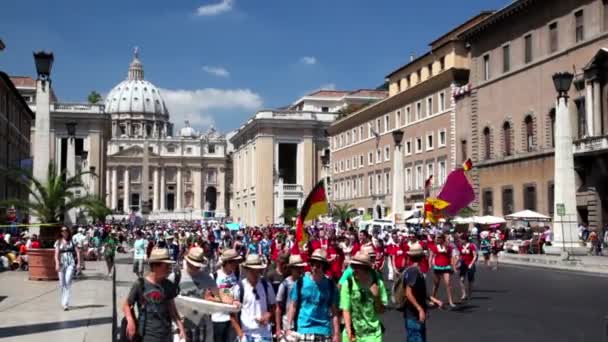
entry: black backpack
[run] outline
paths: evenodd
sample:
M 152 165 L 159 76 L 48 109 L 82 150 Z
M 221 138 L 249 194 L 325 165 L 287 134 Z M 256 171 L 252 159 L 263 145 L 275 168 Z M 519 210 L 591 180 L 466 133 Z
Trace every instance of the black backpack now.
M 139 342 L 143 340 L 143 336 L 145 321 L 145 302 L 138 297 L 138 301 L 132 306 L 130 307 L 131 315 L 135 318 L 136 328 L 136 332 L 135 336 L 131 339 L 128 338 L 127 333 L 127 318 L 125 317 L 121 320 L 120 329 L 120 334 L 119 341 L 124 342 Z M 136 282 L 138 291 L 138 296 L 142 296 L 144 292 L 144 278 L 138 278 Z M 138 306 L 138 311 L 139 315 L 138 317 L 135 313 L 134 305 Z

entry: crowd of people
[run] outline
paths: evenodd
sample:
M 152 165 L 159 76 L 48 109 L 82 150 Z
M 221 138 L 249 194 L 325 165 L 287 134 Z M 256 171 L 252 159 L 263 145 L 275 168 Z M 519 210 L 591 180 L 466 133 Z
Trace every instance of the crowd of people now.
M 449 226 L 410 227 L 389 231 L 361 231 L 353 227 L 316 226 L 307 228 L 307 240 L 303 243 L 296 241 L 296 230 L 282 226 L 244 227 L 233 231 L 220 222 L 208 224 L 184 221 L 166 221 L 134 226 L 126 222 L 111 222 L 101 225 L 76 228 L 74 232 L 64 227 L 55 245 L 55 262 L 60 281 L 61 307 L 69 311 L 71 282 L 90 260 L 105 260 L 109 276 L 114 269 L 114 259 L 117 252 L 132 253 L 133 272 L 137 277 L 122 307 L 125 316 L 122 333 L 126 339 L 139 336 L 141 341 L 171 341 L 176 334 L 187 341 L 199 342 L 212 335 L 214 341 L 313 341 L 383 341 L 384 331 L 381 315 L 388 308 L 402 311 L 408 341 L 426 341 L 426 311 L 433 307 L 450 310 L 470 298 L 475 278 L 477 259 L 493 269 L 499 265 L 494 257 L 501 247 L 506 235 L 502 231 L 457 233 Z M 180 294 L 233 305 L 239 308 L 238 313 L 217 313 L 210 315 L 180 312 L 174 300 Z M 14 254 L 14 258 L 27 265 L 27 247 L 35 248 L 36 237 L 24 234 L 18 238 L 25 249 Z M 439 298 L 439 287 L 444 287 L 445 298 Z M 8 245 L 4 234 L 0 247 Z M 213 332 L 206 330 L 210 320 Z M 461 282 L 452 282 L 452 277 L 457 277 Z

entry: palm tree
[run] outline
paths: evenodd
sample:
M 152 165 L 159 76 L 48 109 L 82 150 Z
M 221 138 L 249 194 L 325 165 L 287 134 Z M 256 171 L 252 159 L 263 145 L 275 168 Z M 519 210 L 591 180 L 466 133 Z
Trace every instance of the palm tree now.
M 353 207 L 350 203 L 346 203 L 342 205 L 338 204 L 334 206 L 333 211 L 333 215 L 334 219 L 340 220 L 341 224 L 341 227 L 346 227 L 346 223 L 349 219 L 353 217 L 353 213 L 352 212 Z
M 284 223 L 287 225 L 292 225 L 294 222 L 294 218 L 296 218 L 298 214 L 298 212 L 297 208 L 289 207 L 290 208 L 285 208 L 283 214 L 280 216 L 284 219 Z
M 42 182 L 34 177 L 31 172 L 23 169 L 4 169 L 2 171 L 11 181 L 21 185 L 27 191 L 28 195 L 27 199 L 10 199 L 0 202 L 0 206 L 13 206 L 18 209 L 26 211 L 31 215 L 35 216 L 42 223 L 51 225 L 42 228 L 40 234 L 40 240 L 44 247 L 48 247 L 48 243 L 53 241 L 64 216 L 70 210 L 76 208 L 82 208 L 86 210 L 94 206 L 98 199 L 89 195 L 81 197 L 76 197 L 76 190 L 83 187 L 83 183 L 81 177 L 86 174 L 93 174 L 90 172 L 80 172 L 72 176 L 68 176 L 66 169 L 58 171 L 57 167 L 54 162 L 50 162 L 47 171 L 47 180 Z
M 97 92 L 93 90 L 88 96 L 87 99 L 90 104 L 95 104 L 99 103 L 102 99 L 102 96 Z
M 107 216 L 112 215 L 112 210 L 107 207 L 104 202 L 99 199 L 95 198 L 92 202 L 86 209 L 88 214 L 94 222 L 104 222 Z

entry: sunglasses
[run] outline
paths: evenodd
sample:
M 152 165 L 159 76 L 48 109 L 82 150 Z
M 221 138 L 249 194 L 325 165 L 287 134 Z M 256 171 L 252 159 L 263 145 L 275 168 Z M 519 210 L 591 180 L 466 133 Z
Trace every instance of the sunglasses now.
M 324 264 L 322 262 L 316 261 L 310 261 L 309 264 L 311 267 L 323 267 Z

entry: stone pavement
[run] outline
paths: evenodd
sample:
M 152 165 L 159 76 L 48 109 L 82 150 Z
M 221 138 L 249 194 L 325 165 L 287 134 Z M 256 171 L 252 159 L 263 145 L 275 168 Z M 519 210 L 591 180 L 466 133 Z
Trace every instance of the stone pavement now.
M 523 266 L 537 267 L 553 269 L 565 271 L 571 271 L 587 273 L 608 275 L 608 257 L 602 256 L 572 256 L 569 260 L 565 260 L 560 256 L 541 254 L 543 255 L 531 254 L 514 254 L 501 252 L 499 255 L 499 263 L 512 265 Z
M 69 311 L 62 311 L 58 286 L 58 281 L 46 282 L 28 280 L 28 273 L 20 271 L 0 272 L 0 341 L 35 342 L 41 341 L 82 342 L 107 342 L 112 341 L 112 324 L 113 316 L 112 293 L 112 281 L 107 276 L 105 262 L 87 262 L 87 268 L 82 276 L 72 284 L 72 293 Z

